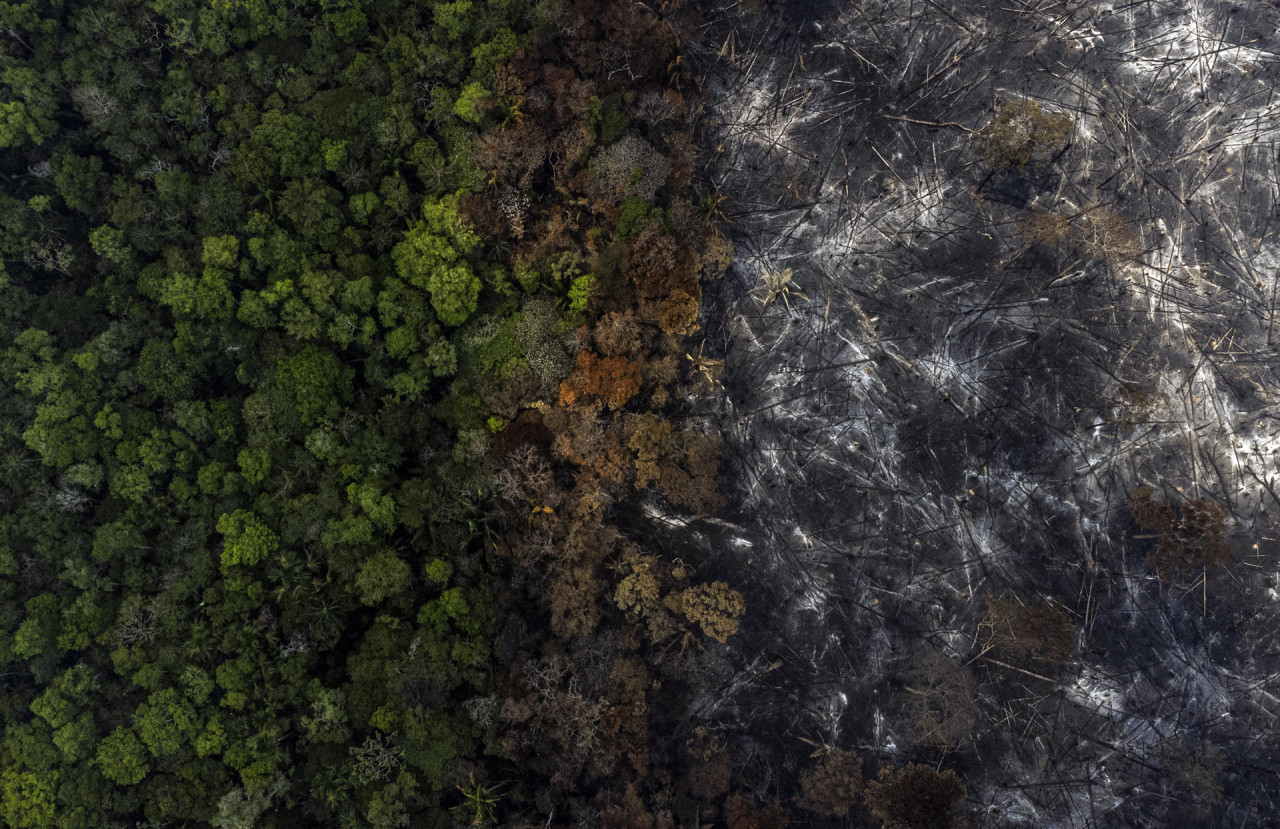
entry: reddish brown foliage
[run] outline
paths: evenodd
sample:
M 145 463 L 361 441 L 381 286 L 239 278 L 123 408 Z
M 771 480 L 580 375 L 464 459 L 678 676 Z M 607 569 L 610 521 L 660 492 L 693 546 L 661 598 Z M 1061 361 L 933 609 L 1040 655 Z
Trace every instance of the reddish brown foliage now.
M 498 236 L 504 227 L 504 221 L 498 205 L 490 195 L 485 194 L 467 193 L 459 200 L 458 209 L 459 216 L 478 233 L 485 236 Z
M 677 289 L 667 298 L 659 303 L 656 318 L 662 330 L 669 334 L 683 336 L 693 333 L 698 327 L 698 318 L 700 305 L 699 298 L 690 294 L 682 289 Z
M 856 802 L 863 790 L 862 760 L 851 752 L 835 749 L 826 754 L 822 760 L 801 775 L 802 795 L 797 804 L 811 811 L 830 816 L 844 816 Z
M 597 407 L 581 406 L 563 413 L 562 417 L 552 418 L 563 425 L 554 440 L 553 449 L 556 456 L 580 467 L 579 479 L 591 479 L 610 493 L 621 495 L 627 491 L 633 479 L 631 456 L 623 442 L 623 436 L 616 421 L 600 417 Z
M 556 206 L 549 211 L 544 219 L 538 221 L 531 239 L 519 249 L 519 258 L 525 261 L 534 262 L 545 259 L 558 252 L 577 249 L 577 243 L 574 238 L 574 234 L 578 229 L 578 222 L 561 206 Z
M 730 770 L 730 757 L 721 739 L 709 733 L 705 727 L 700 726 L 695 729 L 692 737 L 686 742 L 686 749 L 692 762 L 685 781 L 690 794 L 705 801 L 712 801 L 724 795 L 729 790 Z
M 578 776 L 586 765 L 596 757 L 600 741 L 600 722 L 607 705 L 601 700 L 588 699 L 579 691 L 564 658 L 552 658 L 526 663 L 513 670 L 513 695 L 506 699 L 498 717 L 508 725 L 505 744 L 507 756 L 514 761 L 539 766 L 548 766 L 554 783 L 564 785 Z
M 684 462 L 678 476 L 665 470 L 659 485 L 660 491 L 673 503 L 700 514 L 715 512 L 723 506 L 723 500 L 716 488 L 720 450 L 720 442 L 718 437 L 688 430 L 682 434 Z
M 631 436 L 628 443 L 629 448 L 635 453 L 636 475 L 635 484 L 636 488 L 643 488 L 659 479 L 661 472 L 659 463 L 674 451 L 673 432 L 670 422 L 650 412 L 633 417 L 630 426 Z
M 1182 509 L 1180 515 L 1171 505 L 1153 500 L 1154 489 L 1148 486 L 1136 490 L 1127 502 L 1136 522 L 1142 527 L 1159 535 L 1158 548 L 1146 558 L 1148 566 L 1155 570 L 1163 581 L 1172 582 L 1200 567 L 1214 567 L 1224 563 L 1231 557 L 1231 549 L 1226 540 L 1228 509 L 1212 499 L 1202 498 L 1191 500 Z
M 956 802 L 966 796 L 966 790 L 955 773 L 949 770 L 939 773 L 929 766 L 912 763 L 899 771 L 889 767 L 882 768 L 876 780 L 866 786 L 865 800 L 873 815 L 891 829 L 949 829 L 953 827 Z
M 620 536 L 617 530 L 612 526 L 588 519 L 578 519 L 567 524 L 560 543 L 562 560 L 568 563 L 594 568 L 601 564 L 612 552 Z M 580 494 L 576 487 L 573 494 Z
M 607 356 L 634 356 L 640 353 L 643 343 L 642 330 L 635 312 L 629 309 L 622 312 L 610 312 L 598 320 L 594 329 L 595 347 L 601 353 Z
M 571 69 L 549 65 L 543 67 L 543 82 L 551 100 L 551 111 L 555 124 L 577 124 L 586 115 L 592 104 L 591 100 L 596 89 L 593 82 L 581 79 Z
M 675 504 L 700 513 L 714 511 L 723 504 L 716 490 L 719 454 L 719 439 L 690 429 L 675 434 L 669 422 L 655 415 L 643 414 L 631 419 L 628 446 L 635 454 L 636 477 L 634 486 L 641 488 L 656 483 L 660 492 Z
M 647 809 L 638 794 L 634 784 L 628 783 L 619 803 L 612 804 L 601 811 L 601 825 L 603 829 L 656 829 L 655 818 Z
M 667 180 L 667 186 L 674 191 L 678 191 L 688 186 L 691 181 L 695 158 L 695 147 L 691 136 L 686 132 L 679 132 L 667 137 L 665 143 L 667 152 L 672 162 Z
M 753 799 L 739 794 L 731 794 L 725 800 L 725 822 L 727 829 L 784 829 L 789 824 L 786 814 L 777 800 L 765 806 L 756 806 Z
M 697 291 L 695 273 L 691 254 L 678 240 L 655 224 L 650 224 L 639 233 L 630 245 L 627 274 L 637 287 L 640 297 L 647 300 L 660 300 L 668 296 L 676 289 L 684 289 L 691 295 Z
M 529 630 L 519 648 L 548 657 L 526 665 L 502 712 L 511 759 L 552 777 L 553 786 L 602 792 L 592 802 L 564 791 L 552 795 L 557 806 L 576 799 L 580 822 L 621 829 L 661 829 L 715 820 L 715 802 L 729 790 L 728 749 L 713 741 L 692 751 L 682 781 L 651 765 L 650 751 L 679 750 L 651 730 L 652 665 L 678 659 L 704 635 L 723 640 L 735 631 L 743 597 L 723 582 L 691 586 L 686 570 L 629 543 L 619 555 L 619 532 L 604 521 L 608 505 L 653 486 L 674 506 L 704 512 L 717 508 L 718 441 L 693 429 L 674 429 L 660 411 L 687 375 L 685 338 L 697 329 L 702 276 L 722 273 L 731 247 L 705 243 L 708 230 L 683 192 L 693 157 L 685 109 L 699 104 L 672 88 L 681 75 L 670 27 L 642 4 L 559 0 L 540 7 L 547 38 L 532 42 L 496 73 L 492 89 L 510 118 L 475 141 L 473 163 L 490 179 L 489 198 L 471 198 L 462 209 L 477 225 L 513 238 L 505 264 L 527 263 L 532 277 L 551 256 L 571 250 L 594 279 L 574 368 L 534 372 L 558 397 L 538 402 L 537 394 L 494 411 L 513 420 L 498 436 L 494 485 L 506 523 L 496 547 L 510 559 L 512 612 L 526 616 L 533 602 L 549 620 Z M 742 829 L 776 829 L 787 823 L 778 803 L 762 808 L 743 796 L 726 803 L 725 821 Z M 665 213 L 627 241 L 616 237 L 619 193 L 639 195 Z M 605 181 L 600 159 L 610 148 L 624 174 L 618 182 Z M 642 149 L 649 177 L 635 183 L 628 147 Z M 607 114 L 609 143 L 587 114 L 599 103 Z M 579 655 L 620 642 L 622 649 L 591 661 Z M 601 601 L 601 594 L 617 603 L 617 611 Z
M 650 683 L 649 673 L 642 662 L 634 658 L 625 657 L 617 660 L 610 677 L 609 710 L 603 722 L 604 731 L 611 736 L 610 748 L 624 756 L 638 775 L 645 775 L 649 761 L 649 710 L 647 700 L 647 693 Z
M 1061 662 L 1071 658 L 1075 651 L 1075 625 L 1062 609 L 1045 603 L 1026 605 L 1012 598 L 989 598 L 981 625 L 989 629 L 989 644 L 1003 653 L 1014 657 L 1027 656 L 1048 661 Z
M 551 445 L 552 435 L 544 424 L 542 417 L 534 410 L 524 410 L 498 434 L 495 443 L 494 458 L 500 460 L 517 449 L 526 446 L 532 446 L 545 449 Z
M 598 398 L 611 408 L 621 408 L 639 392 L 641 385 L 640 371 L 634 361 L 624 357 L 602 357 L 591 352 L 583 351 L 578 354 L 575 374 L 561 384 L 561 405 L 572 406 L 584 393 Z
M 614 56 L 607 52 L 599 57 L 606 72 L 614 69 L 611 63 L 628 67 L 624 74 L 629 77 L 666 77 L 668 66 L 674 58 L 677 41 L 672 27 L 640 4 L 611 3 L 601 15 L 598 4 L 592 0 L 578 0 L 595 9 L 607 41 L 620 56 Z
M 547 157 L 547 138 L 542 128 L 535 124 L 526 122 L 515 126 L 495 126 L 484 133 L 473 143 L 472 158 L 477 167 L 486 174 L 491 183 L 512 183 L 524 190 L 530 186 L 534 173 Z
M 967 666 L 952 661 L 939 651 L 929 650 L 919 656 L 909 679 L 911 684 L 904 687 L 909 696 L 906 707 L 919 742 L 926 745 L 951 748 L 971 734 L 977 719 L 976 682 Z
M 561 574 L 552 582 L 548 596 L 550 604 L 552 630 L 562 638 L 586 635 L 593 631 L 599 619 L 597 604 L 602 586 L 591 568 L 582 567 L 569 570 Z
M 557 457 L 583 467 L 593 462 L 603 449 L 605 442 L 604 424 L 598 415 L 598 410 L 586 407 L 567 410 L 553 411 L 547 420 L 555 432 L 552 448 Z M 561 391 L 562 401 L 566 401 L 565 386 L 571 381 L 565 381 Z

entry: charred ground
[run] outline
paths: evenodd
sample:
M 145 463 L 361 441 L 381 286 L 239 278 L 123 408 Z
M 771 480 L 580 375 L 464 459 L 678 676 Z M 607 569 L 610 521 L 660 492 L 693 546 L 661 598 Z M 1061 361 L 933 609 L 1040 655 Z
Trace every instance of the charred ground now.
M 689 49 L 711 99 L 704 187 L 721 197 L 738 263 L 704 298 L 708 349 L 727 362 L 721 408 L 730 521 L 654 525 L 670 544 L 745 585 L 749 614 L 731 648 L 737 675 L 708 693 L 697 714 L 729 736 L 736 763 L 763 793 L 803 773 L 830 749 L 856 752 L 872 770 L 916 761 L 959 771 L 974 825 L 1082 826 L 1267 825 L 1276 795 L 1276 461 L 1277 200 L 1276 9 L 1259 4 L 1141 2 L 1128 4 L 865 2 L 704 9 L 704 46 Z M 1225 565 L 1163 573 L 1156 558 L 1167 537 L 1136 522 L 1128 499 L 1143 488 L 1174 512 L 1221 504 L 1223 538 L 1234 554 Z

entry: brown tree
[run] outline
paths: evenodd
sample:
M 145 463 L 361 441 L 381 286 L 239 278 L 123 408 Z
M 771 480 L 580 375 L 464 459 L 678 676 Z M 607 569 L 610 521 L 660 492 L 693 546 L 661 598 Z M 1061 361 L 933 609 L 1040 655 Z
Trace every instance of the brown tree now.
M 1167 737 L 1158 742 L 1153 753 L 1173 790 L 1190 801 L 1191 809 L 1197 816 L 1203 816 L 1222 801 L 1223 787 L 1219 778 L 1225 767 L 1225 759 L 1221 750 L 1212 744 L 1200 744 L 1189 750 L 1177 737 Z
M 551 99 L 550 113 L 554 124 L 577 124 L 590 109 L 595 88 L 595 83 L 579 78 L 571 69 L 549 65 L 543 66 L 542 77 L 545 88 Z
M 613 597 L 615 605 L 632 619 L 644 624 L 644 628 L 636 627 L 634 635 L 637 640 L 646 633 L 650 642 L 659 642 L 680 633 L 680 624 L 671 613 L 679 610 L 678 602 L 669 594 L 663 598 L 664 585 L 670 586 L 674 577 L 654 556 L 642 555 L 632 544 L 624 548 L 619 562 L 613 567 L 627 574 L 617 584 Z
M 784 829 L 788 824 L 787 816 L 780 803 L 776 800 L 764 806 L 757 806 L 753 798 L 735 793 L 726 798 L 724 810 L 726 829 Z
M 499 715 L 506 728 L 504 733 L 506 753 L 512 761 L 551 765 L 553 783 L 564 785 L 578 776 L 590 761 L 598 764 L 602 718 L 608 706 L 604 700 L 589 698 L 583 694 L 567 660 L 559 656 L 522 664 L 513 669 L 513 695 L 506 699 Z
M 1055 211 L 1043 210 L 1037 210 L 1027 218 L 1019 222 L 1019 230 L 1028 242 L 1048 246 L 1058 245 L 1069 238 L 1071 230 L 1070 220 L 1064 215 Z
M 1171 583 L 1201 567 L 1214 567 L 1224 563 L 1231 557 L 1231 549 L 1226 539 L 1228 509 L 1210 498 L 1193 499 L 1185 504 L 1179 514 L 1172 505 L 1154 500 L 1154 489 L 1147 485 L 1135 491 L 1128 500 L 1128 506 L 1136 522 L 1145 529 L 1157 534 L 1159 539 L 1156 550 L 1147 556 L 1147 565 L 1156 571 L 1164 582 Z
M 988 645 L 1003 654 L 1017 658 L 1027 656 L 1037 659 L 1061 663 L 1071 658 L 1076 649 L 1075 632 L 1077 627 L 1063 610 L 1047 603 L 1028 605 L 1014 598 L 988 598 L 980 627 L 988 631 Z
M 722 277 L 734 261 L 734 251 L 732 243 L 718 234 L 708 233 L 701 244 L 698 257 L 698 264 L 700 273 L 703 279 L 717 279 Z
M 685 781 L 691 795 L 706 801 L 713 801 L 726 793 L 729 789 L 730 771 L 730 758 L 722 738 L 709 732 L 704 726 L 698 726 L 691 737 L 686 741 L 686 750 L 692 762 Z
M 876 780 L 866 785 L 865 800 L 873 815 L 884 823 L 886 829 L 951 829 L 954 825 L 956 803 L 968 794 L 956 774 L 949 770 L 939 773 L 929 766 L 920 764 L 911 764 L 901 769 L 881 768 Z
M 548 149 L 547 136 L 541 127 L 531 122 L 526 122 L 515 126 L 503 126 L 491 128 L 476 139 L 472 149 L 472 161 L 486 176 L 490 183 L 511 183 L 523 190 L 530 186 L 534 173 L 547 157 Z
M 1162 392 L 1152 392 L 1135 383 L 1125 383 L 1115 391 L 1110 402 L 1115 414 L 1111 421 L 1124 428 L 1129 428 L 1149 422 L 1160 407 L 1168 403 L 1168 396 Z
M 596 350 L 607 357 L 620 356 L 635 356 L 640 352 L 644 343 L 643 333 L 635 312 L 629 309 L 622 312 L 611 312 L 604 315 L 598 320 L 593 332 Z
M 655 829 L 655 819 L 645 806 L 633 783 L 628 783 L 622 796 L 617 803 L 611 804 L 603 809 L 600 814 L 600 824 L 603 829 Z
M 655 316 L 659 325 L 665 333 L 681 336 L 685 336 L 694 332 L 698 327 L 698 317 L 700 305 L 699 297 L 692 295 L 683 289 L 677 289 L 668 297 L 659 303 Z
M 679 607 L 688 620 L 698 624 L 704 634 L 722 643 L 737 632 L 740 618 L 746 610 L 742 594 L 732 589 L 724 582 L 717 581 L 707 584 L 696 585 L 683 591 L 679 598 Z
M 647 772 L 649 760 L 649 711 L 647 696 L 651 683 L 648 671 L 642 661 L 631 657 L 617 658 L 609 678 L 608 711 L 603 721 L 604 732 L 610 736 L 609 748 L 625 757 L 637 774 L 643 775 Z
M 968 668 L 954 662 L 938 651 L 928 651 L 918 659 L 910 680 L 912 684 L 904 688 L 911 696 L 906 706 L 921 743 L 950 748 L 969 736 L 975 724 L 977 715 L 976 696 L 976 684 Z
M 552 630 L 562 638 L 587 635 L 593 631 L 599 619 L 597 600 L 601 594 L 603 585 L 595 576 L 594 569 L 587 567 L 575 567 L 558 575 L 551 584 L 549 592 Z
M 639 490 L 658 480 L 661 474 L 660 464 L 673 450 L 673 429 L 668 421 L 654 414 L 647 413 L 631 418 L 631 436 L 628 443 L 629 448 L 635 453 L 636 474 L 635 485 Z
M 627 264 L 627 275 L 635 284 L 641 297 L 647 300 L 662 300 L 679 287 L 692 294 L 697 291 L 696 273 L 690 252 L 679 240 L 656 223 L 650 223 L 640 231 L 630 245 L 630 254 Z
M 1090 209 L 1083 217 L 1083 221 L 1073 222 L 1072 228 L 1080 246 L 1091 256 L 1115 266 L 1131 265 L 1140 258 L 1143 252 L 1143 245 L 1133 229 L 1131 222 L 1121 214 L 1107 207 L 1099 206 Z
M 572 406 L 585 394 L 597 397 L 612 409 L 621 408 L 639 392 L 641 385 L 641 376 L 638 366 L 634 361 L 624 357 L 602 357 L 591 352 L 583 351 L 577 357 L 575 374 L 561 384 L 561 405 Z
M 704 434 L 694 430 L 686 430 L 680 434 L 683 455 L 681 467 L 665 466 L 659 481 L 659 491 L 674 504 L 702 515 L 717 512 L 723 505 L 723 499 L 717 491 L 717 477 L 719 468 L 720 442 L 717 436 Z
M 801 807 L 820 814 L 837 817 L 845 816 L 863 792 L 862 759 L 850 752 L 839 749 L 832 749 L 817 764 L 804 772 L 800 779 L 802 795 L 797 802 Z

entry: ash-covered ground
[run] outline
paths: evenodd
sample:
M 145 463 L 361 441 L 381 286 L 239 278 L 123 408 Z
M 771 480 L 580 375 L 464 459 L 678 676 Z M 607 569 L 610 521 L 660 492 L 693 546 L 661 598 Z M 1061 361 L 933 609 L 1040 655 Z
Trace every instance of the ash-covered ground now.
M 725 360 L 722 428 L 731 508 L 724 523 L 699 522 L 666 532 L 674 546 L 697 542 L 704 570 L 724 573 L 749 595 L 749 616 L 731 644 L 737 671 L 695 703 L 695 713 L 731 738 L 741 772 L 768 794 L 826 745 L 859 753 L 867 771 L 915 760 L 957 770 L 969 791 L 963 808 L 974 826 L 1270 826 L 1280 812 L 1280 561 L 1280 375 L 1280 168 L 1280 10 L 1266 2 L 959 2 L 916 0 L 796 3 L 783 7 L 707 9 L 708 47 L 692 53 L 710 96 L 706 188 L 718 188 L 738 263 L 707 295 L 705 353 Z M 1226 505 L 1232 559 L 1218 568 L 1193 567 L 1163 582 L 1149 560 L 1159 540 L 1136 524 L 1127 500 L 1144 485 L 1177 510 L 1194 501 Z M 989 601 L 1070 620 L 1069 658 L 1001 647 Z M 1039 121 L 1059 125 L 1070 127 L 1017 164 Z

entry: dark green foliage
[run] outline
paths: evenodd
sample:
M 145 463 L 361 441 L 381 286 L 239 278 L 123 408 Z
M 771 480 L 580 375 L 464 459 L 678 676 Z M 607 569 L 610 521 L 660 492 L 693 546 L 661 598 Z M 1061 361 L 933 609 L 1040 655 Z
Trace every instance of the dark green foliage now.
M 519 309 L 498 295 L 505 266 L 457 213 L 457 188 L 476 181 L 468 155 L 474 132 L 488 124 L 496 68 L 529 44 L 527 3 L 326 2 L 299 7 L 249 0 L 71 5 L 55 0 L 0 8 L 8 38 L 0 107 L 5 192 L 0 195 L 0 455 L 5 513 L 0 520 L 0 652 L 5 743 L 0 753 L 0 820 L 14 827 L 160 824 L 281 827 L 306 814 L 319 825 L 447 825 L 458 759 L 481 760 L 481 735 L 456 703 L 490 690 L 494 606 L 483 568 L 449 564 L 480 551 L 486 458 L 463 451 L 430 457 L 423 443 L 487 421 L 501 385 L 529 372 L 517 333 Z M 448 332 L 474 318 L 489 326 L 479 340 Z M 442 562 L 443 579 L 426 581 L 422 561 Z
M 626 199 L 622 206 L 618 226 L 618 235 L 625 240 L 634 236 L 650 217 L 650 207 L 643 199 L 633 196 Z

